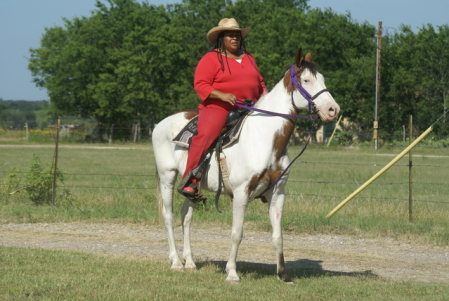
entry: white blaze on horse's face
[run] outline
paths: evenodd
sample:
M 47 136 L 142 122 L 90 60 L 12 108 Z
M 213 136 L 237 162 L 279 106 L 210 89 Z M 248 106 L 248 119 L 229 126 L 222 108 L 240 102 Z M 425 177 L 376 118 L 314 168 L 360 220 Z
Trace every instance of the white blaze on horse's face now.
M 338 118 L 338 114 L 340 110 L 339 105 L 335 101 L 332 96 L 329 92 L 324 92 L 312 101 L 315 103 L 317 112 L 322 121 L 327 122 L 334 121 Z M 327 89 L 325 83 L 324 76 L 317 71 L 315 76 L 310 70 L 306 68 L 301 74 L 299 80 L 301 84 L 305 89 L 312 97 L 321 91 Z M 301 97 L 300 94 L 296 96 Z M 296 93 L 300 93 L 296 91 Z

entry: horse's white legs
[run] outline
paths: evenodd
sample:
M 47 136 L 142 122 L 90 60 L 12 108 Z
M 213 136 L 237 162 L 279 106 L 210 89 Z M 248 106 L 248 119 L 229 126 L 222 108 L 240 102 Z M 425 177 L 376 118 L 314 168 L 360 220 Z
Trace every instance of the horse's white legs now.
M 238 201 L 234 197 L 233 206 L 233 218 L 231 236 L 231 240 L 232 244 L 229 258 L 226 267 L 227 276 L 226 281 L 233 282 L 239 282 L 240 280 L 237 274 L 236 269 L 236 260 L 239 246 L 241 242 L 243 235 L 243 228 L 244 218 L 247 207 L 248 200 L 243 201 Z
M 185 269 L 195 270 L 196 266 L 193 260 L 191 248 L 190 231 L 190 226 L 192 219 L 193 211 L 195 207 L 195 204 L 189 200 L 190 199 L 185 198 L 181 211 L 182 221 L 184 246 L 183 251 L 183 256 L 185 260 Z
M 162 213 L 164 218 L 164 221 L 168 236 L 169 248 L 169 258 L 172 264 L 171 269 L 174 270 L 182 270 L 183 266 L 176 249 L 175 239 L 174 234 L 174 226 L 173 203 L 173 189 L 177 173 L 176 171 L 168 171 L 164 174 L 159 173 L 160 181 L 160 190 L 163 203 Z
M 272 240 L 276 251 L 277 265 L 277 274 L 279 279 L 287 283 L 293 284 L 293 282 L 290 278 L 286 271 L 285 264 L 283 249 L 283 240 L 281 222 L 285 197 L 284 193 L 283 188 L 279 188 L 269 201 L 269 213 L 270 219 L 272 226 Z

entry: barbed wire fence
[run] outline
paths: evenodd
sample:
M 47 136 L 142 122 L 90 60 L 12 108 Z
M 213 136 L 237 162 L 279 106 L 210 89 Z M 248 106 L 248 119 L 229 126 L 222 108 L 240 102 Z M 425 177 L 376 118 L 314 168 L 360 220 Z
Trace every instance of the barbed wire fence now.
M 76 184 L 76 180 L 69 184 L 58 185 L 58 189 L 74 189 L 94 191 L 120 191 L 124 193 L 135 191 L 142 192 L 149 192 L 155 195 L 156 185 L 156 178 L 155 174 L 145 173 L 146 174 L 126 173 L 103 173 L 99 172 L 89 173 L 75 173 L 69 171 L 63 174 L 68 177 L 77 178 L 82 178 L 90 184 Z M 290 178 L 288 182 L 288 186 L 302 185 L 307 184 L 319 187 L 315 190 L 320 191 L 320 187 L 329 185 L 342 186 L 354 186 L 354 182 L 350 181 L 330 181 L 308 180 L 299 180 Z M 344 199 L 347 195 L 340 195 L 316 193 L 300 193 L 286 192 L 287 198 L 315 198 L 331 200 L 340 199 Z M 356 166 L 363 167 L 372 167 L 372 164 L 356 163 L 344 163 L 328 161 L 298 161 L 297 164 L 307 164 L 325 168 L 324 166 L 335 165 L 342 167 L 352 167 Z M 117 185 L 109 185 L 95 184 L 105 182 L 100 179 L 109 177 L 116 177 L 132 179 L 131 182 L 141 183 L 146 182 L 146 185 L 121 186 Z M 438 187 L 447 187 L 447 183 L 443 177 L 441 182 L 432 182 L 420 180 L 413 182 L 415 186 L 431 187 L 433 189 L 438 189 Z M 385 201 L 408 202 L 408 198 L 390 197 L 389 198 L 372 196 L 367 197 L 361 196 L 355 198 L 360 200 L 367 199 L 371 201 Z M 413 198 L 413 202 L 418 203 L 431 203 L 449 207 L 449 201 Z M 374 183 L 371 185 L 379 187 L 392 186 L 404 188 L 404 186 L 408 185 L 408 181 L 402 181 L 382 183 Z M 448 165 L 420 164 L 415 164 L 413 167 L 431 169 L 438 169 L 443 172 L 447 170 Z M 141 160 L 141 157 L 116 157 L 108 159 L 131 160 Z M 400 164 L 393 168 L 408 168 L 408 164 Z M 0 170 L 1 178 L 7 176 L 8 172 L 4 170 Z M 27 171 L 19 171 L 18 175 L 24 175 Z M 157 203 L 155 199 L 153 209 L 157 210 Z M 13 158 L 15 154 L 9 154 L 8 157 Z M 52 155 L 49 153 L 47 158 L 51 159 Z M 29 202 L 24 197 L 23 202 Z M 147 160 L 152 159 L 148 155 Z M 74 160 L 83 159 L 80 157 Z M 95 178 L 95 181 L 88 179 Z
M 142 179 L 147 180 L 146 186 L 139 186 L 135 185 L 131 186 L 99 185 L 94 183 L 101 183 L 104 181 L 87 181 L 89 184 L 78 184 L 74 183 L 61 185 L 61 189 L 115 190 L 128 191 L 141 191 L 156 190 L 156 179 L 154 174 L 145 173 L 143 174 L 137 174 L 124 172 L 110 173 L 95 172 L 89 173 L 79 173 L 69 171 L 65 173 L 66 176 L 84 178 L 93 178 L 97 179 L 107 177 L 124 177 L 134 179 L 138 182 L 143 182 Z M 53 164 L 58 159 L 57 148 L 59 143 L 59 139 L 55 139 L 57 132 L 62 139 L 78 137 L 73 140 L 65 140 L 78 142 L 78 138 L 84 136 L 83 142 L 92 142 L 85 139 L 86 130 L 81 134 L 76 134 L 76 130 L 66 131 L 62 125 L 59 129 L 54 128 L 50 128 L 48 135 L 52 136 L 55 141 L 55 154 L 52 156 L 49 152 L 48 157 L 53 160 Z M 127 140 L 137 144 L 141 141 L 148 141 L 151 136 L 151 129 L 147 128 L 141 129 L 137 123 L 133 128 L 125 130 L 131 130 L 131 134 L 128 133 Z M 345 195 L 331 195 L 316 193 L 297 193 L 287 192 L 287 197 L 302 198 L 341 199 L 345 198 Z M 327 161 L 298 161 L 297 164 L 312 164 L 315 166 L 322 166 L 337 165 L 342 167 L 365 166 L 372 166 L 371 164 L 359 163 L 346 163 Z M 354 182 L 342 181 L 303 181 L 290 178 L 288 185 L 304 184 L 305 183 L 316 185 L 318 188 L 322 185 L 354 185 Z M 421 179 L 414 181 L 414 185 L 429 187 L 447 187 L 446 177 L 442 177 L 440 182 L 428 182 Z M 399 198 L 395 197 L 387 198 L 379 198 L 375 196 L 366 197 L 358 196 L 357 199 L 369 199 L 375 201 L 408 201 L 408 198 Z M 444 173 L 448 166 L 443 164 L 439 165 L 431 164 L 415 164 L 412 166 L 429 169 L 440 169 Z M 445 206 L 449 205 L 449 201 L 442 200 L 414 199 L 412 200 L 417 203 L 430 203 Z M 118 133 L 121 129 L 109 128 L 109 138 L 103 135 L 102 142 L 114 143 L 113 132 Z M 406 185 L 410 182 L 402 181 L 382 183 L 375 183 L 372 185 L 383 186 L 401 186 Z M 3 179 L 8 173 L 7 171 L 0 169 L 1 178 Z M 53 191 L 53 201 L 57 190 L 56 184 L 54 184 Z M 395 165 L 394 168 L 409 167 L 409 165 Z M 26 132 L 26 137 L 31 138 L 32 134 Z M 151 156 L 147 156 L 144 160 L 152 160 Z M 20 170 L 19 175 L 24 175 L 26 172 Z M 7 154 L 11 159 L 15 154 Z M 138 160 L 142 158 L 131 158 L 131 160 Z M 433 147 L 444 149 L 444 146 Z M 77 158 L 82 160 L 82 155 Z M 123 161 L 124 157 L 118 159 Z M 146 131 L 146 135 L 141 134 Z M 52 146 L 47 146 L 50 150 Z M 2 181 L 0 185 L 5 185 Z M 106 159 L 103 155 L 102 159 Z M 24 198 L 23 201 L 28 201 Z M 101 132 L 108 132 L 104 130 Z
M 106 143 L 110 144 L 119 143 L 146 143 L 151 141 L 153 127 L 143 126 L 138 122 L 126 127 L 115 126 L 113 123 L 110 127 L 94 126 L 79 126 L 61 123 L 59 132 L 60 136 L 60 142 L 65 143 Z M 53 142 L 55 138 L 57 125 L 40 128 L 29 128 L 26 123 L 22 128 L 6 129 L 0 128 L 0 141 L 41 142 Z M 364 130 L 356 129 L 351 126 L 345 126 L 345 129 L 340 129 L 339 134 L 340 143 L 344 145 L 356 145 L 359 143 L 368 143 L 372 142 L 373 133 L 369 130 Z M 386 145 L 393 147 L 402 147 L 393 143 L 406 143 L 408 139 L 407 126 L 404 125 L 403 128 L 399 129 L 393 134 L 381 132 L 378 135 L 381 146 Z M 315 134 L 316 138 L 313 142 L 316 144 L 326 144 L 333 130 L 324 125 L 322 125 Z M 290 141 L 291 145 L 301 144 L 306 140 L 309 134 L 309 129 L 297 127 Z M 441 146 L 445 147 L 449 146 L 449 136 L 445 134 L 438 134 L 432 133 L 434 141 L 441 141 Z M 419 133 L 413 133 L 413 138 L 419 137 Z

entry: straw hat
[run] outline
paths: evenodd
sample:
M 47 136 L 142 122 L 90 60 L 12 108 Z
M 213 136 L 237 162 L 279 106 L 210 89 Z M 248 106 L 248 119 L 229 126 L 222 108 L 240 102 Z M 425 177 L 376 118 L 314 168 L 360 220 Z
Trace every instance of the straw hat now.
M 249 27 L 241 29 L 239 25 L 235 19 L 233 18 L 224 18 L 219 22 L 217 26 L 209 30 L 207 34 L 207 39 L 210 43 L 215 44 L 216 41 L 219 34 L 224 31 L 229 30 L 236 31 L 240 31 L 242 36 L 243 37 L 244 37 L 249 33 L 250 29 Z

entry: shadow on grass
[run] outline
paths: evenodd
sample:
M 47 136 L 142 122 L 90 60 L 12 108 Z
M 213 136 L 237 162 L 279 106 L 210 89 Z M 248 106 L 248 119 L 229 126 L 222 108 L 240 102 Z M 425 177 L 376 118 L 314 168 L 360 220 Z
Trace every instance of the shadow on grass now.
M 380 278 L 370 270 L 348 272 L 327 270 L 323 269 L 321 260 L 300 259 L 295 261 L 290 261 L 286 263 L 286 268 L 291 278 L 313 278 L 326 276 L 327 277 L 343 276 L 350 277 L 361 277 Z M 241 262 L 237 262 L 237 271 L 240 276 L 256 279 L 259 279 L 267 277 L 272 277 L 276 275 L 276 264 L 272 264 L 248 262 Z M 225 273 L 226 261 L 211 261 L 206 260 L 206 261 L 197 262 L 197 268 L 200 269 L 205 266 L 214 265 L 219 268 L 221 272 Z

